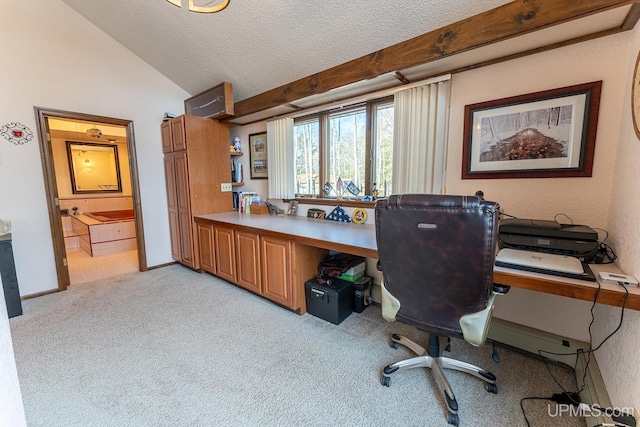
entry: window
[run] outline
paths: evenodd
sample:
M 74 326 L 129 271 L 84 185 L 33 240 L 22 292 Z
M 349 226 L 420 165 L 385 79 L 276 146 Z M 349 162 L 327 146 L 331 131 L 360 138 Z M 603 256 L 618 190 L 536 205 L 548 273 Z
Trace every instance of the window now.
M 350 197 L 371 195 L 375 183 L 380 198 L 391 192 L 391 178 L 394 110 L 393 101 L 390 97 L 337 110 L 329 111 L 297 119 L 294 124 L 295 176 L 295 187 L 297 196 L 328 197 Z

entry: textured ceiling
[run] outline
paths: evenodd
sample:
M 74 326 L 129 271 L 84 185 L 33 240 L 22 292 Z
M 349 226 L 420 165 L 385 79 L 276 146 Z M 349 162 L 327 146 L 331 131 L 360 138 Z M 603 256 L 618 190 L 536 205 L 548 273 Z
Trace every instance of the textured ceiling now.
M 235 102 L 241 100 L 406 40 L 506 3 L 508 0 L 400 0 L 392 1 L 370 0 L 231 0 L 230 5 L 221 12 L 209 14 L 189 12 L 187 0 L 182 1 L 183 7 L 179 8 L 164 0 L 61 0 L 193 96 L 226 80 L 233 84 Z M 195 5 L 216 5 L 220 1 L 196 0 Z

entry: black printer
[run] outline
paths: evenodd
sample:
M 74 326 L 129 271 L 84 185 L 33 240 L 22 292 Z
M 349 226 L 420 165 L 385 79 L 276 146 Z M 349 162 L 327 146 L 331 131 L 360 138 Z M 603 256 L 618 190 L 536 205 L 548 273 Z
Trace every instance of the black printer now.
M 585 263 L 591 262 L 597 254 L 599 248 L 598 235 L 596 231 L 586 225 L 561 224 L 556 221 L 528 219 L 502 219 L 499 226 L 499 247 L 566 255 L 575 257 Z

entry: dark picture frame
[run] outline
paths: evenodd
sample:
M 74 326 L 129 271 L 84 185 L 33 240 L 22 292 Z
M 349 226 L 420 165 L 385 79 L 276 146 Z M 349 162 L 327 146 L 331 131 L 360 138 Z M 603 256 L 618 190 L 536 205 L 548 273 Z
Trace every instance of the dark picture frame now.
M 591 177 L 592 173 L 602 80 L 587 83 L 473 104 L 465 105 L 463 145 L 462 179 L 520 178 Z
M 98 193 L 122 193 L 122 187 L 117 145 L 113 144 L 104 144 L 70 141 L 66 141 L 71 184 L 73 194 Z
M 254 133 L 249 135 L 250 166 L 250 175 L 251 179 L 268 179 L 267 149 L 268 151 L 267 135 L 266 131 L 259 133 Z

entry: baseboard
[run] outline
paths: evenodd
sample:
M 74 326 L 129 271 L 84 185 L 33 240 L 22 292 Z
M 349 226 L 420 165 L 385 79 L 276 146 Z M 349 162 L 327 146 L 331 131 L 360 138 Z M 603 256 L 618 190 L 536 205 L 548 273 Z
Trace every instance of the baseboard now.
M 539 350 L 545 350 L 542 354 L 546 357 L 574 368 L 578 386 L 581 387 L 584 380 L 584 387 L 580 393 L 581 402 L 592 408 L 595 404 L 601 408 L 611 408 L 612 405 L 597 363 L 593 356 L 587 366 L 587 355 L 588 343 L 566 338 L 553 334 L 503 320 L 494 318 L 491 323 L 488 335 L 488 339 L 514 347 L 537 355 Z M 583 410 L 581 413 L 584 417 L 588 427 L 593 427 L 607 425 L 617 425 L 624 426 L 625 424 L 616 423 L 605 411 L 595 410 L 590 412 Z M 559 355 L 550 353 L 576 353 L 572 355 Z
M 521 349 L 534 354 L 539 354 L 540 349 L 544 357 L 563 363 L 575 369 L 577 356 L 576 354 L 579 349 L 587 349 L 589 344 L 578 340 L 566 338 L 550 333 L 514 323 L 500 319 L 492 318 L 488 334 L 488 339 L 509 345 L 516 348 Z

